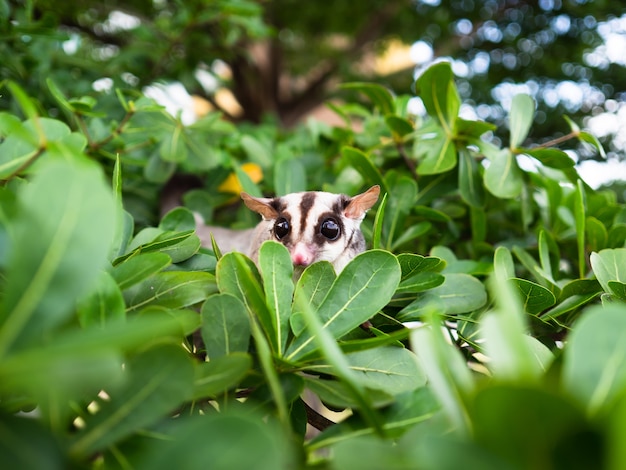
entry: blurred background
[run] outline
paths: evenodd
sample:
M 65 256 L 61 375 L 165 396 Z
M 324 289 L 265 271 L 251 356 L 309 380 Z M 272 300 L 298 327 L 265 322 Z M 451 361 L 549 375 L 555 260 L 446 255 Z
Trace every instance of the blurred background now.
M 44 81 L 50 77 L 68 96 L 100 93 L 114 95 L 114 89 L 140 89 L 181 116 L 183 123 L 191 123 L 212 110 L 220 110 L 228 120 L 258 123 L 268 119 L 287 129 L 314 117 L 332 124 L 339 119 L 324 103 L 343 101 L 347 92 L 336 87 L 347 81 L 379 82 L 397 94 L 411 94 L 415 77 L 427 66 L 438 59 L 451 61 L 463 102 L 462 117 L 495 123 L 499 128 L 494 139 L 506 139 L 506 115 L 513 95 L 522 92 L 533 95 L 538 107 L 530 139 L 537 143 L 558 138 L 569 130 L 564 114 L 599 137 L 608 153 L 606 161 L 583 147 L 571 154 L 588 183 L 596 187 L 609 180 L 626 178 L 626 5 L 622 2 L 579 0 L 454 0 L 447 2 L 436 0 L 303 1 L 289 0 L 188 0 L 28 1 L 0 0 L 0 78 L 15 80 L 46 107 L 51 116 L 60 112 Z M 407 104 L 415 114 L 423 112 L 419 97 Z M 0 108 L 14 106 L 8 99 L 1 99 Z

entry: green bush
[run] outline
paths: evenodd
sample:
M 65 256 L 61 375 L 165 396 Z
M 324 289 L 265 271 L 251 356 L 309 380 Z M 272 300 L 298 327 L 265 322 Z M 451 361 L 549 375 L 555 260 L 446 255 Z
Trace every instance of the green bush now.
M 449 63 L 434 64 L 415 83 L 427 113 L 423 118 L 406 114 L 407 96 L 394 96 L 380 85 L 347 83 L 343 90 L 364 94 L 372 105 L 332 105 L 346 125 L 332 127 L 313 121 L 285 132 L 269 122 L 256 126 L 230 124 L 215 113 L 187 126 L 148 98 L 131 95 L 66 97 L 50 79 L 46 84 L 61 113 L 53 119 L 13 81 L 4 88 L 22 111 L 0 113 L 0 456 L 7 468 L 272 468 L 486 468 L 621 467 L 624 463 L 626 364 L 623 337 L 626 331 L 626 210 L 611 191 L 594 191 L 582 182 L 568 154 L 550 145 L 527 145 L 535 105 L 529 96 L 516 95 L 509 115 L 510 141 L 502 149 L 485 138 L 494 126 L 459 118 L 461 104 Z M 320 189 L 354 194 L 367 185 L 379 184 L 385 197 L 363 225 L 372 249 L 358 256 L 337 276 L 326 262 L 309 266 L 294 285 L 290 258 L 284 246 L 270 241 L 261 248 L 258 268 L 241 253 L 219 254 L 200 245 L 192 211 L 235 227 L 255 224 L 255 217 L 243 208 L 233 213 L 233 195 L 219 189 L 231 173 L 253 195 Z M 196 175 L 204 185 L 185 194 L 185 205 L 159 218 L 158 199 L 164 185 L 176 172 Z M 338 425 L 320 416 L 300 398 L 306 389 L 332 408 L 352 410 Z M 602 149 L 595 139 L 571 123 L 570 136 Z M 518 155 L 532 157 L 537 167 L 531 172 L 518 167 Z M 264 178 L 255 184 L 243 164 L 255 163 Z M 307 419 L 323 431 L 307 437 Z M 369 318 L 371 329 L 358 328 Z

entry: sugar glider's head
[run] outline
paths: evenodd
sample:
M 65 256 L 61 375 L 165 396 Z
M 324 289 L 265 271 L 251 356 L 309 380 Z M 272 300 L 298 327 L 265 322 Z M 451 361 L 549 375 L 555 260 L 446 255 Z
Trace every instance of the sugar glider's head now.
M 365 249 L 365 243 L 359 227 L 367 211 L 378 201 L 380 186 L 374 186 L 365 192 L 353 197 L 325 192 L 300 192 L 274 198 L 256 198 L 242 192 L 242 198 L 247 207 L 261 215 L 269 233 L 267 239 L 274 239 L 287 247 L 295 266 L 307 266 L 315 262 L 324 260 L 332 263 L 337 271 L 341 270 L 352 258 Z

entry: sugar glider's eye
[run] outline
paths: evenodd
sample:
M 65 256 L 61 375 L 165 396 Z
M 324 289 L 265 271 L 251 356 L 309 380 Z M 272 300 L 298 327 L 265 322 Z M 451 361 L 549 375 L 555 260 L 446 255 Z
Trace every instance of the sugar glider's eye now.
M 323 236 L 328 239 L 332 241 L 336 240 L 340 235 L 341 230 L 337 222 L 333 219 L 330 218 L 323 221 L 320 227 L 320 231 Z
M 274 227 L 274 233 L 277 239 L 280 240 L 286 236 L 287 236 L 290 230 L 290 225 L 287 219 L 281 217 L 276 220 Z

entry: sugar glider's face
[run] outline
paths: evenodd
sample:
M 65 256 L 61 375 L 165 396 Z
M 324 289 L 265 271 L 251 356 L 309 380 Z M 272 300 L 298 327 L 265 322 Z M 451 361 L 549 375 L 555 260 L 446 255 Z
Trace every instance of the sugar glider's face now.
M 242 194 L 244 201 L 249 208 L 261 214 L 266 222 L 272 239 L 277 240 L 288 248 L 295 266 L 307 266 L 317 261 L 330 261 L 338 271 L 357 254 L 364 250 L 364 240 L 359 228 L 366 211 L 374 205 L 380 192 L 378 185 L 364 193 L 354 197 L 323 192 L 301 192 L 275 198 L 253 198 L 246 194 Z

